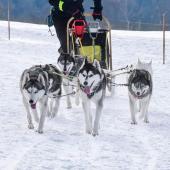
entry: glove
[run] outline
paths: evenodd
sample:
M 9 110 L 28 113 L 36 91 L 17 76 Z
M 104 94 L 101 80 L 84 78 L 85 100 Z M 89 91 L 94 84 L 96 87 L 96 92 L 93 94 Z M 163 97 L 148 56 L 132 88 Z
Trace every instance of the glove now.
M 95 7 L 92 14 L 94 20 L 98 19 L 101 20 L 102 20 L 102 8 L 97 8 Z

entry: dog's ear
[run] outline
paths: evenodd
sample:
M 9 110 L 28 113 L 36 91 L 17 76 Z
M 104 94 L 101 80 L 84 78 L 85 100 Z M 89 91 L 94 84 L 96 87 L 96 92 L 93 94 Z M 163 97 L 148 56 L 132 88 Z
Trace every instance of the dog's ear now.
M 27 71 L 23 78 L 22 85 L 22 89 L 26 83 L 30 80 L 29 75 L 29 73 Z
M 93 64 L 93 66 L 97 68 L 99 70 L 100 74 L 102 70 L 100 64 L 98 60 L 94 59 Z
M 70 54 L 74 59 L 75 53 L 73 49 L 70 53 Z
M 150 67 L 152 64 L 152 58 L 151 61 L 149 63 Z
M 149 80 L 149 74 L 145 74 L 145 79 L 148 80 Z
M 135 68 L 133 72 L 134 77 L 136 77 L 138 74 L 137 70 Z
M 78 60 L 78 56 L 73 53 L 75 52 L 72 52 L 69 57 L 71 57 L 72 60 L 75 66 L 76 61 Z
M 60 54 L 57 60 L 57 62 L 58 64 L 61 58 L 61 54 Z
M 88 61 L 88 57 L 86 55 L 85 60 L 85 65 L 89 63 Z
M 27 73 L 25 77 L 25 82 L 28 82 L 30 80 L 29 73 Z
M 42 83 L 43 85 L 44 87 L 45 85 L 45 81 L 43 76 L 41 75 L 43 74 L 39 74 L 38 77 L 38 81 Z
M 138 57 L 138 64 L 141 64 L 142 63 L 140 59 Z
M 86 62 L 87 58 L 84 58 L 82 62 L 81 67 L 80 66 L 79 71 L 83 68 L 87 61 Z

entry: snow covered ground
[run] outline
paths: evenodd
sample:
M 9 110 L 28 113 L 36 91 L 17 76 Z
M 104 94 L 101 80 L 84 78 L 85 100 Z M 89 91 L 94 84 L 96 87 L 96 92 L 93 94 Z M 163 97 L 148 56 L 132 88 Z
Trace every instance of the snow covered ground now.
M 52 120 L 47 119 L 44 130 L 44 134 L 40 135 L 33 131 L 27 129 L 26 113 L 22 103 L 19 88 L 19 81 L 22 70 L 35 64 L 56 63 L 58 55 L 57 50 L 59 46 L 57 38 L 49 36 L 48 31 L 46 26 L 35 25 L 20 23 L 12 23 L 11 41 L 7 41 L 7 22 L 0 21 L 0 170 L 170 170 L 170 68 L 170 32 L 167 33 L 166 52 L 166 65 L 162 65 L 162 32 L 144 32 L 112 31 L 113 63 L 114 68 L 119 68 L 128 64 L 135 63 L 139 57 L 143 60 L 148 61 L 153 60 L 153 68 L 154 74 L 153 78 L 154 84 L 153 98 L 152 98 L 149 110 L 149 114 L 150 124 L 145 124 L 141 119 L 136 126 L 130 124 L 130 114 L 128 102 L 127 89 L 124 87 L 117 87 L 115 97 L 107 97 L 104 103 L 104 108 L 101 120 L 101 124 L 100 135 L 95 138 L 84 133 L 84 117 L 81 105 L 78 107 L 74 105 L 72 109 L 67 110 L 65 98 L 62 99 L 58 117 Z M 125 82 L 125 77 L 119 77 L 116 81 L 121 83 Z

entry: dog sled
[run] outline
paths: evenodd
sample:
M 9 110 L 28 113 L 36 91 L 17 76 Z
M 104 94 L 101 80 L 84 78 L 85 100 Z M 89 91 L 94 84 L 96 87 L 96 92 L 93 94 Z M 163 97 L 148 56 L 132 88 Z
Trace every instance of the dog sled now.
M 93 62 L 95 58 L 96 59 L 100 62 L 101 66 L 103 69 L 112 70 L 112 59 L 111 30 L 111 26 L 107 18 L 103 16 L 103 20 L 101 21 L 94 21 L 92 18 L 92 14 L 88 13 L 85 14 L 86 21 L 82 19 L 76 20 L 72 18 L 68 21 L 67 28 L 67 53 L 72 53 L 77 56 L 79 55 L 82 56 L 87 57 L 90 62 Z

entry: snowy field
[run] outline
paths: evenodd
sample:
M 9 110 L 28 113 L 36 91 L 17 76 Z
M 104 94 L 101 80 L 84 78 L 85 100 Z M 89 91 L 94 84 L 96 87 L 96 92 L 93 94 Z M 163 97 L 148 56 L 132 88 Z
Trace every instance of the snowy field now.
M 56 37 L 51 37 L 46 26 L 35 25 L 20 23 L 12 23 L 11 37 L 11 41 L 7 41 L 7 22 L 0 21 L 0 170 L 170 170 L 170 68 L 170 32 L 167 33 L 166 52 L 166 65 L 162 65 L 162 32 L 144 32 L 112 31 L 113 63 L 113 67 L 116 69 L 136 62 L 138 57 L 145 61 L 153 60 L 153 65 L 154 77 L 153 75 L 154 88 L 153 95 L 149 109 L 149 124 L 145 124 L 142 120 L 138 120 L 138 125 L 130 125 L 130 114 L 126 87 L 117 87 L 114 98 L 106 97 L 101 122 L 100 135 L 95 138 L 89 135 L 85 134 L 84 121 L 84 116 L 82 107 L 73 105 L 73 109 L 66 110 L 66 101 L 63 97 L 61 104 L 58 117 L 52 120 L 48 119 L 45 121 L 44 134 L 41 135 L 31 130 L 27 130 L 26 112 L 22 102 L 19 87 L 19 81 L 22 70 L 35 64 L 40 64 L 51 63 L 56 64 L 58 55 L 57 51 L 59 44 Z M 122 83 L 126 82 L 124 76 L 117 79 L 116 81 Z

